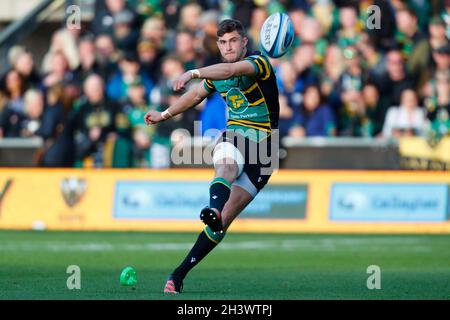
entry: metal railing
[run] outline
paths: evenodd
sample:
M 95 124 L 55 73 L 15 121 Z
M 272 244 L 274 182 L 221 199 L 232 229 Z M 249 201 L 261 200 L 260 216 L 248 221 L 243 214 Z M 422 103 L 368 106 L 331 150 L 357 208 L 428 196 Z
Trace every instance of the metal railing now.
M 19 43 L 28 37 L 31 33 L 35 31 L 40 24 L 48 19 L 52 14 L 63 6 L 73 2 L 72 1 L 60 0 L 42 0 L 38 5 L 22 18 L 13 22 L 4 29 L 0 34 L 0 76 L 1 78 L 10 67 L 8 59 L 8 52 L 11 47 Z

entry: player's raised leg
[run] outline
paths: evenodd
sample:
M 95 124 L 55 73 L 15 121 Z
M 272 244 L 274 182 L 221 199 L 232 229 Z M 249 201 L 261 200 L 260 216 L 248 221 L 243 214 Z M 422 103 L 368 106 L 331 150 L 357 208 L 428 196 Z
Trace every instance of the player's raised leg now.
M 196 265 L 211 251 L 216 247 L 225 236 L 225 232 L 234 220 L 245 207 L 252 201 L 253 197 L 249 192 L 238 186 L 232 185 L 229 199 L 224 206 L 222 211 L 223 233 L 213 232 L 207 225 L 198 237 L 196 242 L 191 250 L 182 263 L 174 271 L 167 280 L 164 292 L 167 293 L 180 293 L 183 286 L 183 281 L 187 273 Z
M 201 211 L 200 218 L 213 232 L 223 233 L 223 229 L 221 213 L 230 196 L 231 190 L 231 185 L 242 172 L 243 168 L 244 158 L 240 151 L 230 142 L 221 142 L 215 146 L 213 160 L 215 169 L 215 176 L 210 185 L 210 204 Z
M 222 219 L 223 229 L 225 233 L 231 224 L 235 219 L 245 208 L 254 198 L 248 191 L 239 186 L 233 185 L 232 187 L 231 194 L 229 199 L 225 205 L 222 211 Z
M 176 268 L 168 278 L 164 292 L 167 293 L 179 293 L 182 289 L 183 280 L 191 269 L 196 265 L 220 243 L 226 234 L 223 229 L 221 213 L 231 194 L 231 185 L 242 172 L 244 159 L 242 155 L 234 145 L 228 142 L 221 142 L 215 147 L 213 159 L 215 170 L 215 176 L 210 185 L 209 194 L 210 192 L 210 205 L 201 211 L 200 218 L 207 225 L 199 235 L 193 247 L 181 264 Z
M 217 164 L 216 169 L 216 175 L 210 184 L 209 193 L 210 197 L 209 206 L 207 206 L 200 212 L 200 218 L 212 231 L 221 233 L 223 232 L 223 228 L 221 220 L 221 212 L 225 204 L 229 199 L 231 191 L 231 183 L 234 181 L 237 170 L 237 166 L 234 164 L 227 164 Z M 232 160 L 230 159 L 222 159 L 225 161 Z

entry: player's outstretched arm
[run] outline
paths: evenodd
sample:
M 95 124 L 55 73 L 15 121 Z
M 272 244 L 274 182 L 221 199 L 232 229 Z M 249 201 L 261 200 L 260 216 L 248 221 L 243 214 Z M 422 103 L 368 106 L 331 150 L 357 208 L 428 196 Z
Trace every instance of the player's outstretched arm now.
M 200 78 L 214 80 L 223 80 L 228 79 L 235 76 L 248 75 L 255 75 L 257 71 L 252 63 L 245 60 L 232 63 L 221 63 L 197 69 L 187 71 L 174 82 L 174 90 L 177 91 L 183 89 L 187 83 L 191 80 L 195 78 Z
M 181 96 L 174 104 L 168 107 L 165 111 L 161 112 L 156 111 L 152 110 L 146 113 L 144 119 L 147 125 L 151 124 L 155 124 L 168 119 L 189 109 L 190 108 L 195 106 L 205 99 L 210 93 L 203 87 L 203 80 L 201 83 L 191 87 L 188 91 Z

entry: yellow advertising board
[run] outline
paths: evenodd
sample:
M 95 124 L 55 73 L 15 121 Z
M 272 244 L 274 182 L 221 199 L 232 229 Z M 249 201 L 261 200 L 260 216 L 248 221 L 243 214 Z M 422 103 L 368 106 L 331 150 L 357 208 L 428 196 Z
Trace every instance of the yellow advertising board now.
M 403 137 L 399 139 L 399 144 L 400 154 L 402 158 L 401 161 L 402 168 L 409 169 L 413 169 L 450 170 L 450 137 L 443 137 L 439 142 L 432 143 L 421 137 Z
M 209 168 L 204 170 L 88 169 L 17 169 L 1 168 L 0 173 L 0 229 L 91 230 L 187 231 L 200 231 L 203 226 L 198 217 L 199 212 L 191 208 L 207 205 L 208 185 L 214 174 Z M 323 171 L 281 170 L 273 175 L 268 186 L 255 198 L 254 202 L 231 227 L 229 231 L 240 232 L 390 233 L 450 233 L 449 208 L 449 196 L 450 174 L 442 171 L 424 172 L 410 171 Z

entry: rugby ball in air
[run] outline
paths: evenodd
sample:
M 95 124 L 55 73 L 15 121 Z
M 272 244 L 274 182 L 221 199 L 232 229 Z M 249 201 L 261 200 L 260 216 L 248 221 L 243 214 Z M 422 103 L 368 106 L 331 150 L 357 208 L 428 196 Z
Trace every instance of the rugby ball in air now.
M 283 56 L 287 52 L 289 48 L 292 44 L 294 39 L 294 30 L 292 22 L 290 18 L 287 14 L 278 12 L 271 15 L 266 19 L 264 23 L 260 32 L 260 41 L 261 51 L 266 55 L 272 58 L 278 58 Z

